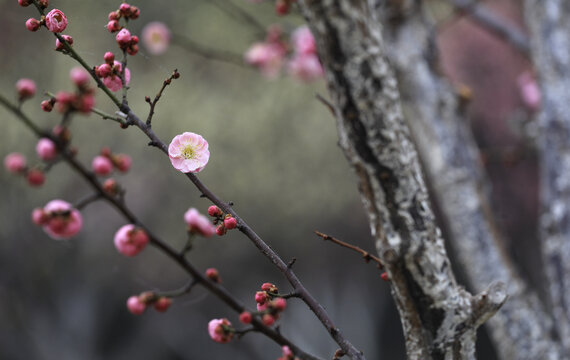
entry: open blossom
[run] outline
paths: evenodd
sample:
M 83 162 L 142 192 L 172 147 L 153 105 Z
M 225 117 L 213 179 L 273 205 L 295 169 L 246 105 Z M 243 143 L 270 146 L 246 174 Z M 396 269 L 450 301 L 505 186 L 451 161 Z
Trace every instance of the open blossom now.
M 259 68 L 264 76 L 270 78 L 274 78 L 278 75 L 283 63 L 283 59 L 285 55 L 286 51 L 283 45 L 279 43 L 260 42 L 252 45 L 247 51 L 244 57 L 246 62 Z
M 208 331 L 211 338 L 215 341 L 219 343 L 225 343 L 229 342 L 232 338 L 234 333 L 232 328 L 232 324 L 228 320 L 224 318 L 225 319 L 213 319 L 209 322 L 208 327 Z
M 41 138 L 38 142 L 36 146 L 36 152 L 38 156 L 38 157 L 44 161 L 49 161 L 55 158 L 57 154 L 57 151 L 55 143 L 51 140 L 47 138 Z
M 75 235 L 81 230 L 83 223 L 82 217 L 79 211 L 66 202 L 65 201 L 56 199 L 47 203 L 43 210 L 45 217 L 43 228 L 50 237 L 57 240 L 70 238 Z
M 324 72 L 321 64 L 317 56 L 313 54 L 305 55 L 298 54 L 291 59 L 288 64 L 288 68 L 289 74 L 295 77 L 300 80 L 307 82 L 317 79 L 323 76 Z
M 184 215 L 184 219 L 188 226 L 190 232 L 199 234 L 205 237 L 211 237 L 215 232 L 215 227 L 208 218 L 198 212 L 198 210 L 194 208 L 190 208 Z
M 64 31 L 67 25 L 67 19 L 64 13 L 57 9 L 52 9 L 46 16 L 45 20 L 45 24 L 49 31 L 56 33 L 60 33 L 60 32 Z
M 171 33 L 167 26 L 163 23 L 159 22 L 150 22 L 143 28 L 142 33 L 142 40 L 145 46 L 149 53 L 155 55 L 159 55 L 165 52 L 169 45 L 171 37 Z
M 294 49 L 297 54 L 305 54 L 303 55 L 312 54 L 316 54 L 316 47 L 315 40 L 308 26 L 301 26 L 294 31 L 291 36 L 292 44 L 293 42 Z
M 122 254 L 126 256 L 131 257 L 136 255 L 144 249 L 149 241 L 148 236 L 144 230 L 137 228 L 132 224 L 127 224 L 120 228 L 116 233 L 114 237 L 114 244 L 117 250 Z
M 24 171 L 26 167 L 26 159 L 23 154 L 17 153 L 10 153 L 5 157 L 4 161 L 4 165 L 7 171 L 16 174 L 16 173 L 20 173 Z
M 210 155 L 208 148 L 208 142 L 200 135 L 190 132 L 185 132 L 182 134 L 175 136 L 169 146 L 168 151 L 169 157 L 174 168 L 182 172 L 186 173 L 190 172 L 194 173 L 201 172 L 208 162 Z

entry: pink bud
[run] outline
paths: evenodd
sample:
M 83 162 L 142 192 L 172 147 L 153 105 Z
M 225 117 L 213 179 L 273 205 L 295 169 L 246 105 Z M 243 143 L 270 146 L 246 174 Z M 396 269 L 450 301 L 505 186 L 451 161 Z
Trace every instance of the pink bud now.
M 111 52 L 106 52 L 104 55 L 104 60 L 106 64 L 112 65 L 114 62 L 114 58 L 115 60 L 114 54 Z
M 387 272 L 382 272 L 381 276 L 382 280 L 387 281 L 389 281 L 389 276 Z
M 108 180 L 107 178 L 103 184 L 103 190 L 107 193 L 111 195 L 116 195 L 118 191 L 118 185 L 116 181 L 114 179 L 110 178 Z
M 122 28 L 117 20 L 111 20 L 107 23 L 106 27 L 109 32 L 113 33 L 118 31 Z
M 225 319 L 213 319 L 209 322 L 208 327 L 208 331 L 211 338 L 215 341 L 219 343 L 226 343 L 230 341 L 233 337 L 234 332 L 231 324 L 228 320 L 224 318 Z
M 213 205 L 208 208 L 208 214 L 213 217 L 220 216 L 223 214 L 222 210 L 218 207 L 215 205 Z
M 99 155 L 94 158 L 92 162 L 92 169 L 95 173 L 96 174 L 100 176 L 105 176 L 110 174 L 111 173 L 113 169 L 113 165 L 110 159 L 106 157 L 102 156 Z
M 4 165 L 6 169 L 8 172 L 16 174 L 21 173 L 26 169 L 26 159 L 22 154 L 18 153 L 10 153 L 5 157 L 4 161 Z
M 32 5 L 32 0 L 18 0 L 19 5 L 23 7 L 26 7 L 30 5 L 31 3 Z
M 237 224 L 237 222 L 235 218 L 230 216 L 224 219 L 224 225 L 226 229 L 230 230 L 236 228 Z
M 128 298 L 127 303 L 127 307 L 130 312 L 135 315 L 140 315 L 144 312 L 146 308 L 146 304 L 143 302 L 141 302 L 138 296 L 132 296 Z
M 131 5 L 130 5 L 126 3 L 122 3 L 119 8 L 119 10 L 122 15 L 126 15 L 130 14 L 131 9 Z
M 144 249 L 147 244 L 149 240 L 148 236 L 144 230 L 137 228 L 132 224 L 127 224 L 120 228 L 116 233 L 114 237 L 114 243 L 117 250 L 122 254 L 126 256 L 131 257 L 136 255 Z
M 160 312 L 164 312 L 168 310 L 172 303 L 172 300 L 169 298 L 165 297 L 161 297 L 154 303 L 154 307 L 156 311 Z
M 103 64 L 102 64 L 96 68 L 96 72 L 99 77 L 102 78 L 108 77 L 112 73 L 112 69 L 110 65 L 106 63 L 105 63 Z
M 262 318 L 262 320 L 263 324 L 267 326 L 271 326 L 275 323 L 275 319 L 272 315 L 268 314 L 264 314 Z
M 16 87 L 19 97 L 20 100 L 24 100 L 30 98 L 34 96 L 36 92 L 36 85 L 34 81 L 30 79 L 25 78 L 19 79 L 16 84 Z
M 30 169 L 27 174 L 27 178 L 28 184 L 32 186 L 37 187 L 42 186 L 45 181 L 45 177 L 44 172 L 38 169 Z
M 222 236 L 225 235 L 226 231 L 227 231 L 223 224 L 221 224 L 216 227 L 215 231 L 218 236 Z
M 56 146 L 53 141 L 47 138 L 41 138 L 38 142 L 36 146 L 36 152 L 39 158 L 44 161 L 49 161 L 53 159 L 57 156 L 57 151 Z
M 266 282 L 267 283 L 263 283 L 261 287 L 262 290 L 267 292 L 276 293 L 278 292 L 278 289 L 274 284 Z
M 32 219 L 33 223 L 39 226 L 45 225 L 48 221 L 49 217 L 47 213 L 41 208 L 35 208 L 32 212 Z
M 132 162 L 132 160 L 130 156 L 126 154 L 119 154 L 113 157 L 113 162 L 117 169 L 122 172 L 126 172 L 130 169 Z
M 133 20 L 137 19 L 140 15 L 140 10 L 139 8 L 135 6 L 131 6 L 129 18 Z
M 45 20 L 45 24 L 49 31 L 56 33 L 60 33 L 60 32 L 64 31 L 67 25 L 67 19 L 64 13 L 57 9 L 52 9 L 46 16 Z
M 205 237 L 210 237 L 214 234 L 215 230 L 213 225 L 208 218 L 199 213 L 195 208 L 190 208 L 184 215 L 184 219 L 187 225 L 190 232 L 198 234 Z
M 139 49 L 138 45 L 130 43 L 132 44 L 130 46 L 126 48 L 126 51 L 129 55 L 133 56 L 137 54 L 139 50 Z
M 70 72 L 70 76 L 72 81 L 75 85 L 79 87 L 83 87 L 86 86 L 89 81 L 90 77 L 89 75 L 83 68 L 79 67 L 74 67 Z
M 108 16 L 108 20 L 119 20 L 120 18 L 120 13 L 117 11 L 114 11 L 110 12 Z
M 79 104 L 77 104 L 78 108 L 77 108 L 81 113 L 86 114 L 90 113 L 94 105 L 95 101 L 95 99 L 93 93 L 86 93 L 88 94 L 83 94 L 80 98 Z
M 245 311 L 241 313 L 239 317 L 240 321 L 244 324 L 250 324 L 252 320 L 252 315 L 250 312 L 246 311 Z
M 273 300 L 272 305 L 275 309 L 279 311 L 283 311 L 286 307 L 286 300 L 283 298 L 275 298 L 277 299 Z
M 41 102 L 41 109 L 46 112 L 51 112 L 53 108 L 53 105 L 52 100 L 45 100 Z
M 275 8 L 276 14 L 282 16 L 282 15 L 286 15 L 289 11 L 289 4 L 287 0 L 277 0 L 275 4 Z
M 65 47 L 63 43 L 58 39 L 56 39 L 56 46 L 55 50 L 57 51 L 61 51 L 65 49 Z M 73 38 L 69 35 L 62 35 L 63 38 L 68 44 L 70 47 L 73 43 Z
M 255 297 L 255 301 L 260 304 L 264 304 L 268 299 L 269 298 L 266 292 L 264 291 L 257 291 Z
M 124 49 L 125 48 L 130 44 L 132 37 L 129 31 L 129 30 L 125 29 L 120 30 L 116 36 L 116 40 L 120 48 Z
M 27 20 L 25 24 L 27 29 L 30 31 L 34 32 L 40 29 L 40 21 L 34 18 L 31 18 Z
M 206 271 L 206 277 L 212 281 L 217 283 L 221 283 L 221 278 L 220 278 L 218 270 L 215 268 L 208 268 Z

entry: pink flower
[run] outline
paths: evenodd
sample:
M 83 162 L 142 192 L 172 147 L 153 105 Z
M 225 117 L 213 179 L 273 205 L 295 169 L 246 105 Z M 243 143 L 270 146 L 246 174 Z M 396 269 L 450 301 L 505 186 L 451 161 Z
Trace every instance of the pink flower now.
M 34 32 L 40 29 L 40 21 L 34 18 L 29 18 L 26 22 L 25 24 L 27 29 L 30 31 Z
M 126 29 L 124 28 L 118 32 L 116 36 L 116 40 L 120 48 L 126 48 L 129 44 L 130 46 L 131 40 L 132 38 L 130 32 Z
M 45 20 L 45 24 L 49 31 L 56 33 L 60 33 L 60 32 L 64 31 L 67 25 L 67 19 L 64 13 L 57 9 L 52 9 L 46 16 Z
M 82 217 L 79 211 L 75 209 L 68 203 L 62 200 L 55 199 L 47 203 L 43 210 L 48 217 L 48 219 L 43 228 L 50 237 L 57 240 L 69 238 L 75 235 L 81 230 L 83 223 Z
M 530 72 L 526 71 L 519 76 L 517 80 L 518 81 L 519 89 L 524 105 L 528 107 L 532 111 L 536 111 L 540 109 L 541 103 L 541 92 L 538 84 L 535 78 Z
M 215 229 L 214 225 L 210 222 L 208 218 L 201 214 L 194 208 L 190 208 L 184 215 L 184 219 L 188 226 L 190 232 L 199 234 L 205 237 L 211 237 L 215 233 Z
M 261 69 L 263 75 L 269 78 L 274 78 L 278 75 L 283 63 L 283 59 L 285 54 L 285 49 L 280 43 L 270 43 L 265 42 L 261 43 L 255 43 L 249 48 L 244 57 L 246 62 Z
M 190 132 L 185 132 L 174 137 L 168 148 L 169 157 L 174 168 L 182 172 L 186 173 L 190 172 L 194 173 L 201 172 L 208 162 L 210 155 L 208 148 L 208 142 L 200 135 Z
M 144 312 L 146 308 L 146 304 L 144 302 L 140 301 L 139 296 L 132 296 L 128 298 L 127 303 L 127 307 L 130 312 L 135 315 L 140 315 Z
M 113 168 L 113 164 L 109 158 L 104 156 L 98 155 L 93 159 L 92 164 L 92 169 L 97 175 L 104 176 L 108 175 L 112 172 Z
M 312 54 L 316 54 L 316 47 L 315 40 L 308 26 L 301 26 L 295 30 L 292 34 L 291 39 L 296 53 L 305 55 Z
M 36 85 L 34 81 L 30 79 L 24 78 L 17 80 L 16 87 L 19 97 L 20 100 L 24 100 L 30 98 L 34 96 L 36 92 Z
M 18 173 L 22 173 L 26 168 L 26 158 L 20 153 L 10 153 L 5 157 L 4 162 L 4 166 L 8 172 L 16 174 Z
M 209 322 L 208 327 L 208 331 L 211 338 L 215 341 L 219 343 L 227 343 L 232 339 L 234 332 L 231 324 L 228 319 L 213 319 Z
M 314 80 L 323 76 L 324 72 L 321 64 L 317 56 L 313 54 L 305 55 L 298 54 L 291 59 L 288 65 L 289 74 L 297 78 L 302 81 L 308 82 Z
M 49 161 L 53 159 L 57 156 L 57 150 L 55 145 L 53 141 L 47 138 L 41 138 L 38 142 L 36 146 L 36 152 L 39 158 L 43 160 L 44 161 Z
M 109 74 L 111 75 L 102 78 L 103 83 L 112 91 L 117 91 L 121 90 L 123 86 L 122 81 L 120 75 Z M 130 71 L 127 67 L 125 70 L 125 87 L 129 84 L 131 76 Z M 122 72 L 122 66 L 120 62 L 114 60 L 114 67 L 118 69 L 119 74 Z M 99 68 L 103 67 L 106 64 L 102 64 Z
M 70 76 L 72 81 L 75 85 L 79 87 L 83 87 L 86 86 L 89 81 L 90 77 L 90 75 L 81 67 L 74 67 L 70 72 Z
M 144 27 L 142 31 L 142 40 L 146 48 L 150 54 L 157 55 L 163 54 L 167 49 L 169 45 L 171 37 L 171 33 L 167 26 L 163 23 L 159 22 L 151 22 Z
M 136 255 L 143 250 L 149 241 L 148 236 L 144 230 L 137 228 L 132 224 L 127 224 L 120 228 L 116 233 L 114 237 L 114 243 L 117 250 L 122 254 L 126 256 L 131 257 Z

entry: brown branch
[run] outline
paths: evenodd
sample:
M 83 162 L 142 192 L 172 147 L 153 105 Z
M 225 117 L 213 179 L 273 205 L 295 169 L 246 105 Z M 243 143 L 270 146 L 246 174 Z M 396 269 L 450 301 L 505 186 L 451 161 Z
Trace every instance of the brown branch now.
M 159 91 L 155 96 L 155 98 L 151 101 L 149 97 L 146 97 L 145 100 L 149 103 L 150 107 L 149 113 L 147 118 L 146 123 L 147 126 L 151 126 L 152 118 L 154 114 L 154 110 L 157 103 L 160 99 L 162 95 L 163 92 L 168 85 L 170 85 L 173 79 L 177 79 L 181 76 L 180 75 L 177 70 L 178 69 L 175 69 L 170 77 L 163 81 L 163 85 Z
M 315 234 L 327 241 L 327 240 L 337 244 L 341 246 L 352 250 L 361 254 L 363 258 L 366 263 L 370 262 L 371 260 L 376 263 L 379 269 L 382 269 L 383 267 L 381 259 L 373 255 L 357 246 L 350 244 L 318 231 L 315 231 Z

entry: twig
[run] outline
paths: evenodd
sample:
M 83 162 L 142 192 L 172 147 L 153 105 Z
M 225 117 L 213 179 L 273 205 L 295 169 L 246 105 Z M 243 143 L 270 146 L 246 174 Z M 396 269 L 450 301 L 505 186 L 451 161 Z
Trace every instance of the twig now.
M 145 100 L 149 103 L 150 107 L 149 113 L 147 118 L 146 123 L 147 126 L 151 126 L 151 124 L 152 118 L 154 114 L 154 110 L 157 103 L 160 99 L 162 95 L 163 92 L 168 85 L 170 85 L 173 79 L 178 79 L 180 75 L 179 74 L 177 70 L 178 69 L 175 69 L 170 77 L 164 80 L 161 88 L 157 94 L 155 96 L 154 100 L 151 101 L 149 97 L 145 97 L 147 98 Z
M 357 252 L 361 254 L 365 262 L 367 263 L 371 260 L 376 263 L 379 269 L 383 269 L 383 265 L 381 259 L 360 248 L 357 246 L 350 244 L 318 231 L 315 231 L 315 234 L 322 238 L 326 241 L 331 241 L 341 246 L 352 250 Z
M 316 99 L 320 101 L 323 105 L 325 105 L 332 114 L 334 116 L 336 116 L 334 107 L 330 101 L 329 101 L 320 94 L 318 93 L 315 94 Z
M 89 195 L 79 200 L 74 206 L 76 209 L 80 210 L 82 209 L 89 204 L 98 200 L 102 198 L 100 193 L 95 193 L 90 195 Z
M 122 126 L 126 126 L 127 125 L 126 121 L 122 118 L 118 116 L 115 116 L 108 114 L 101 110 L 96 108 L 92 108 L 91 111 L 96 114 L 102 117 L 103 120 L 110 120 L 114 121 L 118 123 Z

